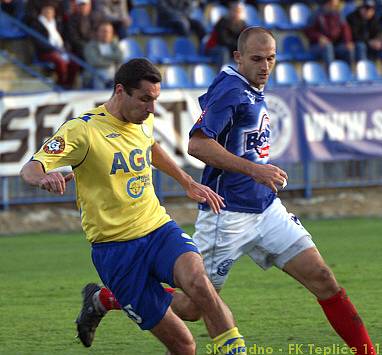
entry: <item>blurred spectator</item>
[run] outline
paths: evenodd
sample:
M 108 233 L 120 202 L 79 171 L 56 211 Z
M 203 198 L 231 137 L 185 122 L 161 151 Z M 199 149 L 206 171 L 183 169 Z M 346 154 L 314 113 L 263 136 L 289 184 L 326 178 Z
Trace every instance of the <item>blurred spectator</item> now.
M 360 6 L 353 12 L 346 17 L 352 31 L 353 41 L 355 42 L 357 59 L 363 59 L 367 56 L 371 59 L 377 59 L 379 54 L 382 49 L 382 27 L 376 15 L 376 5 L 374 0 L 364 0 L 361 6 Z
M 41 8 L 48 2 L 53 6 L 54 6 L 57 11 L 56 12 L 56 20 L 58 20 L 62 22 L 64 14 L 66 14 L 65 7 L 65 1 L 55 0 L 26 0 L 25 5 L 25 11 L 26 15 L 25 18 L 25 22 L 29 25 L 34 22 L 37 17 L 39 16 Z
M 18 19 L 18 20 L 22 20 L 24 16 L 25 12 L 24 0 L 1 0 L 0 6 L 2 11 L 3 11 L 9 15 L 14 17 Z
M 205 47 L 207 55 L 214 57 L 216 63 L 220 66 L 233 61 L 233 51 L 237 51 L 237 40 L 241 31 L 245 29 L 247 25 L 244 19 L 245 17 L 245 6 L 241 1 L 232 2 L 229 6 L 229 11 L 227 15 L 222 17 L 215 25 L 207 42 Z
M 94 37 L 95 30 L 101 22 L 101 17 L 96 13 L 92 11 L 92 5 L 90 0 L 75 0 L 75 6 L 74 13 L 69 17 L 65 27 L 65 37 L 69 45 L 72 52 L 79 57 L 84 58 L 84 48 L 87 43 Z
M 233 3 L 235 3 L 239 1 L 237 0 L 220 0 L 219 3 L 227 7 L 228 7 Z M 255 0 L 244 0 L 246 1 L 241 1 L 239 2 L 245 3 L 250 5 L 254 5 L 252 6 L 257 7 L 257 1 Z
M 23 0 L 1 0 L 0 5 L 0 37 L 2 40 L 2 42 L 6 40 L 11 40 L 10 49 L 16 53 L 18 57 L 24 61 L 30 61 L 30 54 L 29 48 L 25 49 L 24 42 L 17 44 L 17 41 L 12 41 L 14 40 L 21 39 L 26 37 L 26 33 L 12 22 L 5 14 L 6 14 L 23 22 L 25 13 L 24 2 Z
M 206 35 L 206 30 L 203 24 L 200 20 L 191 18 L 192 11 L 198 4 L 191 0 L 158 0 L 157 5 L 157 11 L 158 25 L 163 27 L 172 28 L 176 34 L 183 36 L 189 36 L 192 30 L 195 33 L 201 42 L 202 38 Z
M 55 15 L 56 12 L 53 3 L 48 2 L 42 6 L 37 18 L 31 19 L 30 26 L 44 37 L 45 37 L 48 43 L 44 43 L 44 42 L 32 37 L 33 42 L 37 56 L 40 60 L 53 63 L 54 65 L 57 76 L 57 84 L 66 88 L 72 88 L 78 71 L 78 67 L 76 63 L 72 62 L 65 51 L 63 39 L 59 29 L 59 23 L 56 22 Z
M 349 64 L 353 62 L 355 58 L 354 52 L 354 44 L 352 41 L 352 36 L 350 26 L 342 18 L 339 10 L 340 0 L 324 0 L 312 17 L 310 25 L 305 31 L 311 45 L 311 49 L 312 53 L 321 58 L 328 64 L 336 58 L 346 60 Z
M 123 55 L 118 42 L 114 37 L 114 30 L 112 24 L 109 22 L 104 22 L 99 25 L 96 34 L 96 39 L 91 41 L 85 46 L 84 51 L 85 60 L 94 67 L 99 75 L 105 79 L 105 81 L 99 78 L 85 76 L 84 80 L 86 84 L 85 86 L 89 86 L 98 89 L 110 88 L 108 87 L 112 85 L 113 78 L 117 68 L 123 63 Z
M 111 22 L 119 38 L 123 38 L 127 37 L 128 33 L 128 28 L 131 23 L 131 19 L 129 15 L 129 2 L 126 0 L 94 0 L 94 11 L 98 13 L 101 17 L 103 21 Z

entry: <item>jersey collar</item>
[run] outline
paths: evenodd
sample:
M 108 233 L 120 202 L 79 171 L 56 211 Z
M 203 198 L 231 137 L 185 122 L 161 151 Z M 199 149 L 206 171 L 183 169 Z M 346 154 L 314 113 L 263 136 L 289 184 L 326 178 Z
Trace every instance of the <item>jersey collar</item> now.
M 238 77 L 250 86 L 257 94 L 262 95 L 263 95 L 263 90 L 259 90 L 259 89 L 251 85 L 250 84 L 246 78 L 235 69 L 231 66 L 228 66 L 224 69 L 223 70 L 224 72 L 229 75 L 233 75 Z

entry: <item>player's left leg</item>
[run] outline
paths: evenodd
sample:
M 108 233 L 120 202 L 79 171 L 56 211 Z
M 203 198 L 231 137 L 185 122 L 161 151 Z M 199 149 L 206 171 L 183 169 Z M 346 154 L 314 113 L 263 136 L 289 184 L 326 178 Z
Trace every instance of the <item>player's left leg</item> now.
M 330 323 L 339 336 L 346 342 L 349 347 L 353 347 L 357 349 L 356 355 L 375 355 L 375 351 L 372 342 L 364 325 L 356 309 L 346 294 L 345 290 L 339 286 L 332 271 L 326 264 L 317 249 L 314 247 L 305 250 L 299 253 L 284 265 L 283 270 L 305 286 L 310 291 L 317 297 L 318 301 Z
M 170 222 L 161 229 L 161 237 L 162 243 L 156 252 L 156 260 L 151 272 L 157 279 L 170 285 L 180 288 L 191 300 L 201 312 L 209 334 L 213 341 L 215 349 L 219 349 L 219 352 L 223 354 L 232 354 L 237 353 L 246 354 L 245 343 L 236 326 L 231 312 L 219 296 L 210 281 L 204 269 L 203 261 L 195 244 L 192 238 L 185 233 L 173 222 Z
M 319 253 L 309 234 L 298 219 L 293 214 L 289 214 L 278 198 L 263 212 L 263 220 L 258 224 L 257 228 L 264 237 L 260 239 L 255 247 L 249 254 L 257 263 L 265 269 L 274 264 L 300 282 L 317 297 L 331 325 L 350 347 L 357 347 L 357 355 L 375 354 L 372 343 L 364 326 L 356 310 L 346 295 L 344 290 L 340 288 L 332 272 Z
M 215 346 L 223 354 L 246 354 L 244 339 L 240 334 L 235 324 L 232 313 L 227 306 L 222 300 L 212 285 L 205 272 L 201 256 L 193 252 L 186 252 L 178 257 L 175 263 L 174 270 L 174 283 L 183 290 L 195 305 L 200 309 L 209 334 L 212 339 Z

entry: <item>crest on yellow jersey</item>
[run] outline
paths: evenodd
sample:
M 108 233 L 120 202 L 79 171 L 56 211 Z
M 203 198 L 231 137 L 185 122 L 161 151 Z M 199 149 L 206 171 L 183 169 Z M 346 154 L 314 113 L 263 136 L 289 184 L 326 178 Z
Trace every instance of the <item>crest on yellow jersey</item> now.
M 65 148 L 65 142 L 63 138 L 59 136 L 55 136 L 57 137 L 54 137 L 44 145 L 43 149 L 45 153 L 50 154 L 58 154 L 63 152 Z

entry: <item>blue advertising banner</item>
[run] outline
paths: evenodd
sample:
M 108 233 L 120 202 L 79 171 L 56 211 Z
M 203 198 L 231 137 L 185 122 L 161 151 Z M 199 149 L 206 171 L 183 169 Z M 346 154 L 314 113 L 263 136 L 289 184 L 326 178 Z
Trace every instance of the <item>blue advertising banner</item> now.
M 294 163 L 301 160 L 301 154 L 299 146 L 299 134 L 297 115 L 296 116 L 297 106 L 298 88 L 281 88 L 270 91 L 265 90 L 265 100 L 267 104 L 271 125 L 270 159 L 275 162 L 280 161 L 290 163 Z
M 372 85 L 370 86 L 349 86 L 306 88 L 297 90 L 297 105 L 296 119 L 302 122 L 300 126 L 303 130 L 296 136 L 303 140 L 301 151 L 305 159 L 316 161 L 323 161 L 353 159 L 361 159 L 375 157 L 382 157 L 382 85 Z

